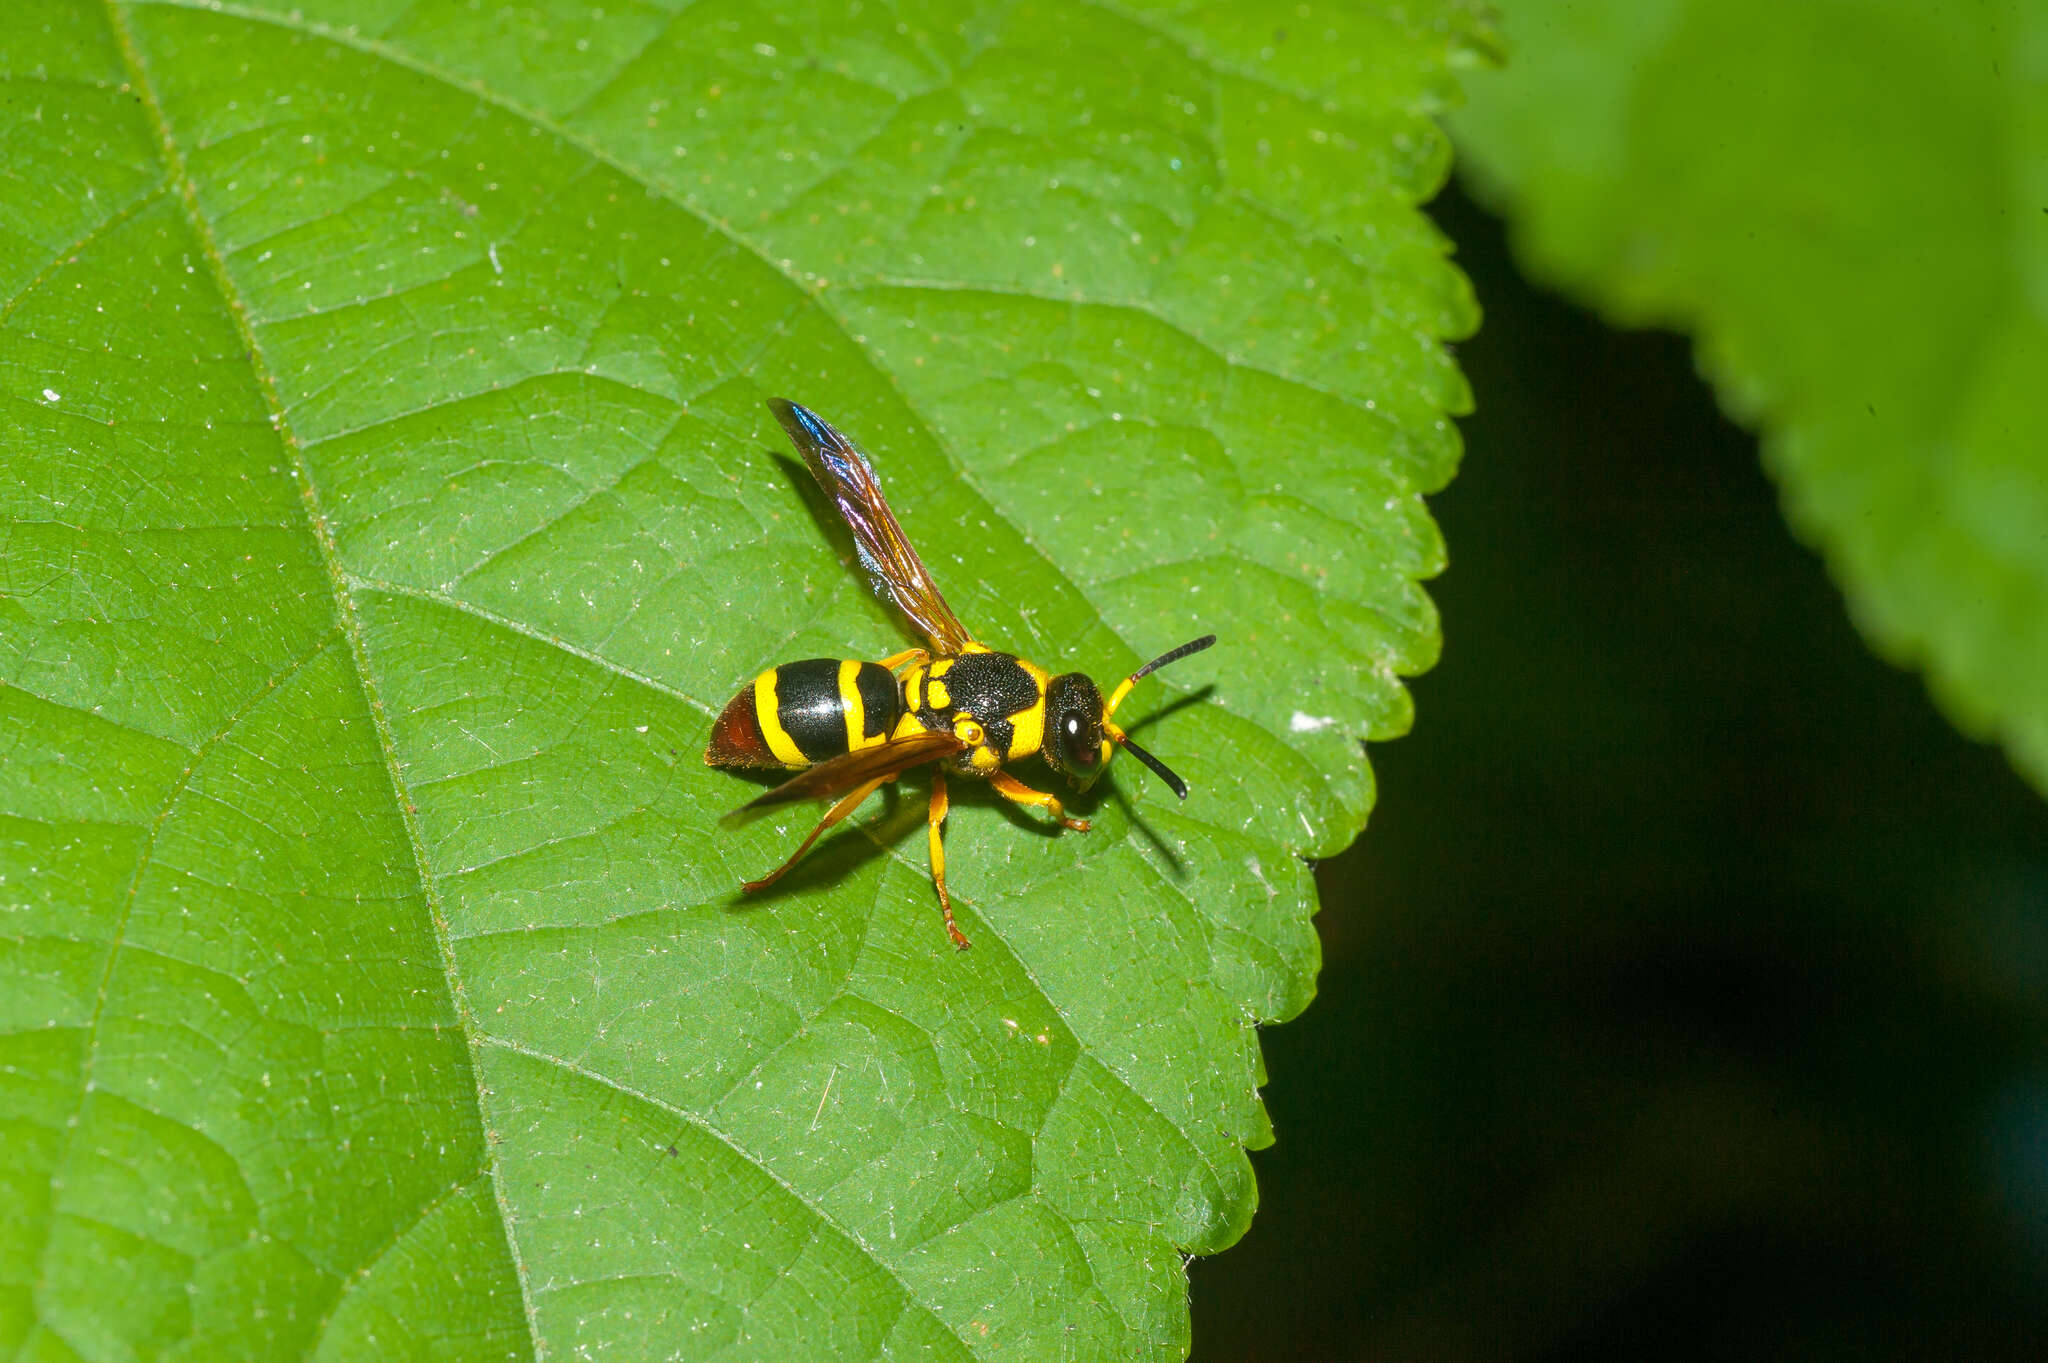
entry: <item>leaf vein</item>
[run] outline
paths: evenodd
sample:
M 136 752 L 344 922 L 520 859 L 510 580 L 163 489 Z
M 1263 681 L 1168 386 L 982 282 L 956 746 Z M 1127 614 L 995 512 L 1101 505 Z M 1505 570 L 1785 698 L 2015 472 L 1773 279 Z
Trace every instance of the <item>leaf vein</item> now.
M 95 224 L 70 244 L 55 252 L 51 257 L 18 292 L 0 306 L 0 324 L 4 324 L 18 306 L 35 292 L 79 253 L 100 237 L 113 231 L 133 217 L 168 188 L 166 183 L 160 181 Z
M 970 1356 L 976 1352 L 959 1330 L 926 1304 L 875 1246 L 780 1174 L 772 1166 L 702 1114 L 675 1105 L 635 1087 L 561 1057 L 538 1050 L 506 1038 L 485 1034 L 480 1039 L 483 1044 L 493 1046 L 559 1069 L 643 1103 L 701 1131 L 771 1181 L 814 1218 L 814 1229 L 828 1229 L 856 1248 L 897 1286 L 905 1301 L 917 1303 L 919 1309 L 954 1338 Z
M 346 579 L 355 589 L 408 598 L 464 614 L 560 651 L 593 666 L 695 709 L 707 717 L 715 717 L 717 709 L 673 686 L 600 654 L 480 605 L 440 591 L 350 574 Z
M 371 1253 L 342 1280 L 333 1299 L 310 1335 L 305 1355 L 309 1359 L 317 1357 L 323 1340 L 347 1300 L 371 1274 L 379 1263 L 408 1236 L 444 1207 L 467 1192 L 479 1178 L 489 1176 L 487 1169 L 480 1168 L 472 1175 L 450 1186 L 421 1205 L 416 1215 Z
M 191 757 L 173 783 L 146 833 L 121 903 L 98 979 L 92 1012 L 86 1028 L 85 1054 L 80 1067 L 81 1082 L 79 1100 L 68 1129 L 74 1136 L 66 1141 L 66 1157 L 52 1166 L 50 1201 L 53 1214 L 70 1214 L 59 1211 L 59 1183 L 93 1089 L 101 1032 L 116 963 L 124 949 L 125 938 L 144 873 L 153 860 L 161 830 L 189 790 L 192 777 L 209 754 L 265 699 L 275 693 L 276 687 L 321 653 L 334 636 L 330 630 L 313 649 L 295 659 L 238 703 L 211 735 L 191 750 Z M 36 1296 L 47 1289 L 51 1265 L 49 1261 L 50 1240 L 46 1237 L 39 1260 Z

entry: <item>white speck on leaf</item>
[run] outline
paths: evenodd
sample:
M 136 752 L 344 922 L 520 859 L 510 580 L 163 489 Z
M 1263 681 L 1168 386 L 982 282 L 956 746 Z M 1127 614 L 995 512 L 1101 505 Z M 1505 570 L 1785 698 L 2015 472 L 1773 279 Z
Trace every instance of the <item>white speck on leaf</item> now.
M 1295 710 L 1290 718 L 1290 728 L 1292 732 L 1299 733 L 1317 732 L 1330 726 L 1335 722 L 1334 717 L 1325 716 L 1319 717 L 1310 715 L 1300 710 Z

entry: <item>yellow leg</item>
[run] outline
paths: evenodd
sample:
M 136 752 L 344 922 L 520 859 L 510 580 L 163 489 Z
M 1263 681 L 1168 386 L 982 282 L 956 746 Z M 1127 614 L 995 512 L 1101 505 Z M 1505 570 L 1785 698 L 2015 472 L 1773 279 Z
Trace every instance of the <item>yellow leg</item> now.
M 934 767 L 928 817 L 931 874 L 940 900 L 946 930 L 958 949 L 965 950 L 972 945 L 956 926 L 944 877 L 944 859 L 941 826 L 950 808 L 943 768 Z
M 747 892 L 757 892 L 775 883 L 800 859 L 820 835 L 850 814 L 890 777 L 884 777 L 866 783 L 856 788 L 832 806 L 818 824 L 781 866 L 762 878 L 744 883 L 743 890 Z
M 988 779 L 991 786 L 1002 796 L 1021 806 L 1043 808 L 1063 827 L 1076 831 L 1087 832 L 1090 827 L 1089 821 L 1070 818 L 1064 814 L 1061 802 L 1056 796 L 1035 790 L 1000 770 L 991 774 Z
M 922 665 L 929 661 L 930 654 L 924 649 L 913 648 L 902 651 L 879 660 L 880 665 L 893 671 L 906 666 Z

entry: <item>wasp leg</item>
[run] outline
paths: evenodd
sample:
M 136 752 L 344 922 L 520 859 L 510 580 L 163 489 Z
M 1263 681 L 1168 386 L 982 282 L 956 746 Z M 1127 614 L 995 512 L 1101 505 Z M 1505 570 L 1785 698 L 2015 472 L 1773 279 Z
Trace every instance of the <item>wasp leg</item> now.
M 950 808 L 943 769 L 934 767 L 929 808 L 929 841 L 931 873 L 941 904 L 946 930 L 958 949 L 966 950 L 972 945 L 956 926 L 944 877 L 944 859 L 941 826 Z
M 889 656 L 879 660 L 879 665 L 894 671 L 906 666 L 920 666 L 929 661 L 930 655 L 925 649 L 911 648 Z
M 1000 770 L 991 774 L 988 779 L 991 786 L 1002 796 L 1021 806 L 1044 808 L 1062 826 L 1071 830 L 1084 832 L 1090 829 L 1089 821 L 1070 818 L 1064 814 L 1062 803 L 1056 796 L 1035 790 Z
M 743 891 L 757 892 L 773 884 L 794 866 L 820 835 L 850 814 L 890 777 L 882 777 L 864 784 L 856 788 L 832 806 L 826 814 L 784 863 L 766 876 L 743 884 Z

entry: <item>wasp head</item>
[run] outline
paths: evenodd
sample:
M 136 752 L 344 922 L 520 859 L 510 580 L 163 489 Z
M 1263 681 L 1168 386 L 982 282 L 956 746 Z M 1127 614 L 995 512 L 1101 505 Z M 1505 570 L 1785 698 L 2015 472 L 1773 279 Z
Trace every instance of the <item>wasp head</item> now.
M 1077 671 L 1054 677 L 1046 687 L 1047 729 L 1042 751 L 1049 766 L 1067 777 L 1076 789 L 1085 790 L 1102 772 L 1114 751 L 1105 731 L 1107 712 L 1103 696 L 1091 678 Z
M 1186 799 L 1187 784 L 1151 754 L 1131 740 L 1113 720 L 1113 714 L 1138 681 L 1159 668 L 1215 644 L 1214 634 L 1184 644 L 1150 661 L 1124 680 L 1106 702 L 1092 679 L 1080 673 L 1069 673 L 1053 678 L 1046 687 L 1047 729 L 1043 750 L 1047 763 L 1084 791 L 1107 765 L 1116 745 L 1125 748 L 1169 785 L 1179 798 Z

